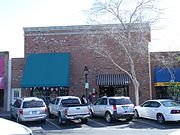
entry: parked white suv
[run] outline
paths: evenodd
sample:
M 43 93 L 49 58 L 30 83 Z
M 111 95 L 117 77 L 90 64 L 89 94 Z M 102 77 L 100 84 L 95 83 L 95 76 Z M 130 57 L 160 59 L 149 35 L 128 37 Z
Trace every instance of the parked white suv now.
M 127 121 L 131 121 L 133 119 L 134 113 L 134 105 L 131 101 L 129 97 L 108 97 L 104 96 L 104 97 L 99 98 L 95 103 L 91 105 L 92 116 L 97 116 L 104 117 L 106 121 L 106 122 L 110 123 L 111 122 L 115 119 L 125 118 Z
M 10 109 L 11 117 L 11 118 L 15 118 L 16 120 L 16 122 L 31 121 L 41 121 L 45 122 L 47 117 L 48 111 L 47 107 L 45 103 L 42 99 L 35 97 L 28 97 L 24 98 L 17 98 L 13 105 L 11 105 L 11 111 Z

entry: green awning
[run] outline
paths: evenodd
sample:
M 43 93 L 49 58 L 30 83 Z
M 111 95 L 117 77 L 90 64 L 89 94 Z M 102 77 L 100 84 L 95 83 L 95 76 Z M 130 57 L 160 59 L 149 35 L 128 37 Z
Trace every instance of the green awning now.
M 47 53 L 43 54 L 31 54 L 27 56 L 26 64 L 21 82 L 21 87 L 26 87 L 24 88 L 33 87 L 69 87 L 70 83 L 70 53 Z

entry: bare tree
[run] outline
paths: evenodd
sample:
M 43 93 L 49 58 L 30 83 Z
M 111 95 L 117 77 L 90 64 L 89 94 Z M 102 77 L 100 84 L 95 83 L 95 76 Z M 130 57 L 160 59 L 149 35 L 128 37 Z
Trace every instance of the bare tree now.
M 95 25 L 100 27 L 99 28 L 100 33 L 96 35 L 91 35 L 93 38 L 87 44 L 86 48 L 90 49 L 95 52 L 112 62 L 117 68 L 122 71 L 129 75 L 133 83 L 135 89 L 136 105 L 139 105 L 139 91 L 140 83 L 137 77 L 136 62 L 138 57 L 142 62 L 147 62 L 148 52 L 148 44 L 150 41 L 150 31 L 151 25 L 155 23 L 159 19 L 160 9 L 156 8 L 157 0 L 96 0 L 96 1 L 90 10 L 88 11 L 90 23 Z M 119 63 L 118 56 L 122 56 L 122 53 L 126 58 L 126 63 L 131 68 L 127 69 L 122 63 Z M 110 40 L 111 44 L 106 43 L 108 38 Z M 101 25 L 105 23 L 110 25 Z M 111 45 L 113 41 L 113 46 Z

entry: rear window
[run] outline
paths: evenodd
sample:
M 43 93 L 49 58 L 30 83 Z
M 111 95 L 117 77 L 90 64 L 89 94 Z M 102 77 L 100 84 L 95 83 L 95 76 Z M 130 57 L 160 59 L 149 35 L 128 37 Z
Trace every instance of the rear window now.
M 162 106 L 169 107 L 180 106 L 180 104 L 176 102 L 172 101 L 162 101 L 160 102 L 164 105 Z
M 80 104 L 80 101 L 78 99 L 74 99 L 70 98 L 72 99 L 62 99 L 61 104 L 62 102 L 62 105 L 77 104 Z
M 34 100 L 30 101 L 24 101 L 23 106 L 23 108 L 33 108 L 44 107 L 45 106 L 43 102 L 44 101 L 39 101 Z
M 110 99 L 109 101 L 111 106 L 112 105 L 119 105 L 132 104 L 132 101 L 130 99 L 126 98 L 123 98 L 119 99 Z

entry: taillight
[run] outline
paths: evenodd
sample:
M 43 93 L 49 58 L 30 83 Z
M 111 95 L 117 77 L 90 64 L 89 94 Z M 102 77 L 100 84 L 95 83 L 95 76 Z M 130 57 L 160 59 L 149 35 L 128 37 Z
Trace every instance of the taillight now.
M 68 114 L 68 110 L 66 108 L 64 111 L 65 116 L 66 115 Z
M 45 111 L 47 114 L 48 112 L 48 110 L 46 106 Z
M 116 105 L 113 105 L 113 110 L 114 112 L 118 110 L 117 109 Z
M 20 109 L 19 112 L 19 114 L 23 115 L 23 109 Z
M 179 114 L 180 112 L 180 110 L 171 110 L 171 114 Z

